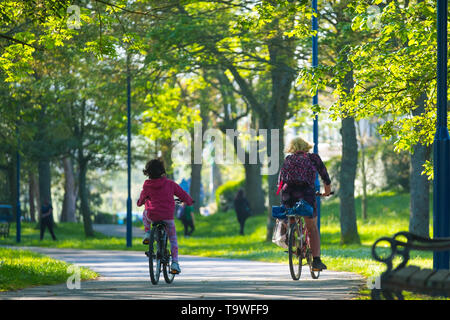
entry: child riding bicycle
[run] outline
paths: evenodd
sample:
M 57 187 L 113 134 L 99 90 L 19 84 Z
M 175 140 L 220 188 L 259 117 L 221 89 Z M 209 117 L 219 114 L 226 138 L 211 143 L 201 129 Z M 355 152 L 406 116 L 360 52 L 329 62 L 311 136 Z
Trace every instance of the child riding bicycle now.
M 145 209 L 143 213 L 143 220 L 145 228 L 145 232 L 143 244 L 149 244 L 150 232 L 152 222 L 163 221 L 167 223 L 167 231 L 170 242 L 172 257 L 172 263 L 171 268 L 172 272 L 177 273 L 181 272 L 178 262 L 178 249 L 177 238 L 174 220 L 174 214 L 175 206 L 174 195 L 189 206 L 193 204 L 192 198 L 175 182 L 165 177 L 165 170 L 163 162 L 158 159 L 148 161 L 143 172 L 148 178 L 144 183 L 137 205 L 141 206 L 145 204 Z

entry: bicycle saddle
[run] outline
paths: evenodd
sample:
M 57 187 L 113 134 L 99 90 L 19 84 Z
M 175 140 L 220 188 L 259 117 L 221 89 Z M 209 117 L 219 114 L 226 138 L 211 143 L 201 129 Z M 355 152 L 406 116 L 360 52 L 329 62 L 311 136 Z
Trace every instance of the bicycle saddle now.
M 153 222 L 152 225 L 154 227 L 158 226 L 159 225 L 163 225 L 161 226 L 167 227 L 167 223 L 164 221 L 155 221 L 157 222 Z

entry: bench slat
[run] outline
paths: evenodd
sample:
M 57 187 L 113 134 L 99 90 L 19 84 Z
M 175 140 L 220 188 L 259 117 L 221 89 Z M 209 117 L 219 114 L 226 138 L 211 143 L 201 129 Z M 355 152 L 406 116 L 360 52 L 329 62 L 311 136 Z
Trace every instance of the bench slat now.
M 433 274 L 428 280 L 426 286 L 432 288 L 437 288 L 439 289 L 444 288 L 445 280 L 449 277 L 450 273 L 448 270 L 439 270 Z M 448 283 L 450 284 L 450 277 Z
M 423 287 L 425 286 L 428 279 L 435 273 L 436 273 L 436 270 L 427 269 L 423 269 L 414 274 L 409 278 L 409 282 L 411 285 Z
M 446 291 L 450 293 L 450 273 L 445 280 L 443 282 L 443 287 Z
M 390 277 L 390 279 L 392 279 L 396 282 L 404 283 L 408 283 L 411 276 L 420 271 L 420 268 L 416 266 L 409 266 L 404 268 L 403 268 L 392 273 Z

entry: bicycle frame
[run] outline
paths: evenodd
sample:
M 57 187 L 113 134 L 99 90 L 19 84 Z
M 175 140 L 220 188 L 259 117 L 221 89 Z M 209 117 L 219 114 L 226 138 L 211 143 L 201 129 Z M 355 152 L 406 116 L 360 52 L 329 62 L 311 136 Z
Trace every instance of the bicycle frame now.
M 307 248 L 310 244 L 309 239 L 309 234 L 306 228 L 303 217 L 298 215 L 287 215 L 288 221 L 288 227 L 289 233 L 291 229 L 291 225 L 295 223 L 298 232 L 301 236 L 303 241 L 301 249 L 302 259 L 307 257 L 306 256 L 306 252 Z

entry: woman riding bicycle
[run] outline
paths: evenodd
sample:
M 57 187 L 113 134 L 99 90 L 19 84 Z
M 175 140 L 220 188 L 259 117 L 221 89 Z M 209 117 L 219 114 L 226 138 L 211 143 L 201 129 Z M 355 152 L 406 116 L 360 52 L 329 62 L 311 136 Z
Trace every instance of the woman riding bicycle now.
M 152 222 L 163 221 L 167 223 L 167 230 L 171 246 L 172 260 L 171 271 L 177 273 L 181 272 L 178 262 L 178 249 L 177 238 L 174 220 L 174 214 L 175 208 L 174 195 L 188 205 L 193 205 L 193 199 L 175 182 L 166 178 L 164 165 L 162 161 L 158 159 L 153 159 L 147 163 L 143 172 L 149 179 L 145 181 L 137 205 L 141 206 L 145 204 L 145 209 L 143 215 L 143 220 L 145 227 L 145 235 L 143 241 L 144 244 L 149 244 L 150 232 Z
M 315 184 L 316 173 L 318 173 L 324 183 L 325 191 L 322 195 L 327 196 L 331 194 L 331 182 L 326 168 L 318 154 L 308 152 L 312 147 L 310 144 L 301 138 L 297 137 L 292 140 L 286 149 L 286 153 L 291 153 L 286 158 L 281 169 L 278 181 L 279 185 L 277 195 L 281 190 L 281 203 L 288 208 L 293 207 L 298 200 L 303 199 L 313 207 L 313 215 L 311 218 L 305 217 L 305 223 L 310 236 L 311 247 L 313 256 L 313 261 L 312 265 L 313 269 L 320 270 L 327 269 L 326 265 L 320 260 L 320 236 L 317 225 L 317 210 Z

